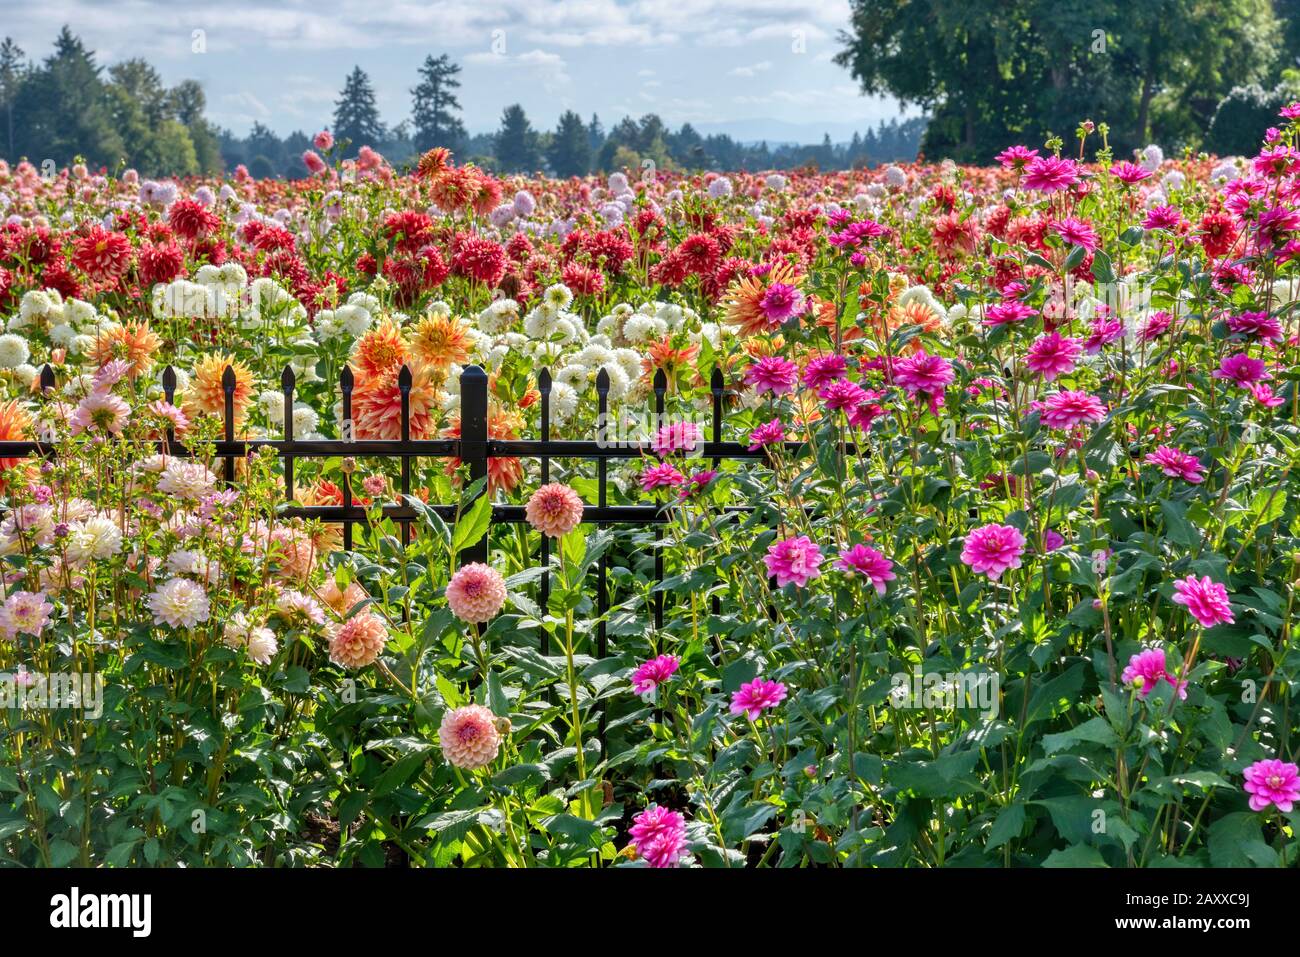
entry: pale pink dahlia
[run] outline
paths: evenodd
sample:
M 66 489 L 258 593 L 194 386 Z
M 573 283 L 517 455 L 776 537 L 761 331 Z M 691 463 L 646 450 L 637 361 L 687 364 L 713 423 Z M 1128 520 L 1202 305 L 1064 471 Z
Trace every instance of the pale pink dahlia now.
M 1175 594 L 1172 599 L 1174 603 L 1184 605 L 1203 627 L 1209 628 L 1221 623 L 1232 624 L 1234 620 L 1225 586 L 1205 576 L 1198 580 L 1194 575 L 1190 575 L 1185 579 L 1174 582 Z
M 886 591 L 886 583 L 897 578 L 892 569 L 892 562 L 880 552 L 864 544 L 859 543 L 841 552 L 835 564 L 836 569 L 868 578 L 879 594 L 884 595 Z
M 96 391 L 82 399 L 70 419 L 71 434 L 76 435 L 86 431 L 91 431 L 120 435 L 128 420 L 130 411 L 129 406 L 121 397 L 108 392 Z
M 751 721 L 759 718 L 763 711 L 775 708 L 787 695 L 786 686 L 779 682 L 767 680 L 757 677 L 750 682 L 742 684 L 738 690 L 733 693 L 730 705 L 730 713 L 734 715 L 745 714 Z
M 529 523 L 534 529 L 551 538 L 559 538 L 575 529 L 581 522 L 584 508 L 582 500 L 576 491 L 563 483 L 550 483 L 539 488 L 529 499 L 526 506 L 526 516 Z
M 387 631 L 381 619 L 367 611 L 363 610 L 350 618 L 334 629 L 329 641 L 329 652 L 331 660 L 344 667 L 354 669 L 374 663 L 383 649 L 387 638 Z
M 501 740 L 494 714 L 487 708 L 480 705 L 472 704 L 450 710 L 445 713 L 438 731 L 439 740 L 444 756 L 451 765 L 464 770 L 473 770 L 490 764 L 498 756 Z
M 645 860 L 649 866 L 656 868 L 671 868 L 679 865 L 686 852 L 686 835 L 684 818 L 680 813 L 655 805 L 635 815 L 629 834 L 632 844 L 640 858 Z
M 446 590 L 448 602 L 454 614 L 463 621 L 470 623 L 480 623 L 488 621 L 498 613 L 504 605 L 507 593 L 503 578 L 494 568 L 482 563 L 471 563 L 460 568 L 452 577 Z
M 1156 648 L 1145 650 L 1132 656 L 1122 674 L 1121 679 L 1126 684 L 1136 685 L 1140 682 L 1139 694 L 1145 698 L 1162 680 L 1174 687 L 1180 699 L 1187 698 L 1187 681 L 1177 678 L 1168 671 L 1165 650 Z
M 155 623 L 168 625 L 174 628 L 192 628 L 197 624 L 208 620 L 210 613 L 210 603 L 203 586 L 184 578 L 173 578 L 152 592 L 146 600 L 146 604 L 153 616 Z
M 631 682 L 633 690 L 636 694 L 641 695 L 648 693 L 670 678 L 678 669 L 680 665 L 680 658 L 672 655 L 660 655 L 641 664 L 633 673 L 631 677 Z
M 1296 764 L 1275 759 L 1267 759 L 1256 762 L 1243 770 L 1245 781 L 1244 790 L 1250 794 L 1249 805 L 1253 811 L 1261 811 L 1274 804 L 1282 813 L 1291 813 L 1295 801 L 1300 798 L 1300 769 Z
M 799 587 L 805 587 L 810 580 L 820 576 L 819 566 L 822 560 L 820 548 L 806 536 L 799 536 L 775 542 L 770 546 L 764 560 L 769 575 L 776 577 L 778 586 L 783 586 L 792 582 Z
M 1008 525 L 990 524 L 973 530 L 966 538 L 960 559 L 977 573 L 987 575 L 990 580 L 997 580 L 1004 571 L 1020 567 L 1026 541 L 1023 535 L 1016 527 Z
M 10 638 L 19 633 L 25 633 L 39 638 L 55 607 L 47 601 L 45 592 L 16 591 L 11 594 L 0 608 L 0 630 Z

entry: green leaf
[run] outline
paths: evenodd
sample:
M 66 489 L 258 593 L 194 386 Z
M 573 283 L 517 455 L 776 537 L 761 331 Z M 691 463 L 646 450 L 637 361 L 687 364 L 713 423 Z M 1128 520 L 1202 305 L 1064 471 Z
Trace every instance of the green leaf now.
M 1108 866 L 1097 849 L 1087 845 L 1076 845 L 1064 850 L 1055 850 L 1051 852 L 1043 863 L 1042 867 L 1067 868 L 1095 868 Z
M 1048 734 L 1043 737 L 1044 752 L 1049 755 L 1067 748 L 1073 744 L 1084 742 L 1111 747 L 1118 745 L 1119 740 L 1114 731 L 1102 717 L 1095 717 L 1068 731 L 1057 734 Z
M 492 502 L 487 496 L 481 496 L 462 514 L 456 524 L 452 542 L 452 552 L 457 553 L 480 542 L 486 534 L 490 525 Z
M 1271 867 L 1279 865 L 1277 854 L 1263 839 L 1260 816 L 1252 812 L 1239 812 L 1227 815 L 1212 824 L 1208 832 L 1207 843 L 1211 863 L 1215 868 L 1236 867 Z
M 1003 844 L 1020 836 L 1026 817 L 1024 805 L 1019 803 L 1014 803 L 1001 810 L 989 832 L 986 850 L 994 850 Z

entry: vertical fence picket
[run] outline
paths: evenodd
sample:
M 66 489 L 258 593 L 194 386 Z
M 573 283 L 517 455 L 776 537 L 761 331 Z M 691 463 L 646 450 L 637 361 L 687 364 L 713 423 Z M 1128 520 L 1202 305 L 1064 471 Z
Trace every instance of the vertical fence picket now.
M 164 394 L 164 400 L 169 404 L 174 404 L 177 381 L 176 372 L 172 366 L 168 364 L 163 371 L 161 378 Z M 175 429 L 169 424 L 165 432 L 168 453 L 175 442 Z
M 410 442 L 410 395 L 413 378 L 409 365 L 403 364 L 398 374 L 398 384 L 400 396 L 400 441 L 404 447 Z M 407 497 L 411 491 L 411 457 L 404 453 L 401 457 L 401 472 L 400 477 L 402 501 L 402 507 L 408 507 Z M 411 533 L 410 520 L 402 517 L 399 521 L 401 532 L 401 539 L 403 546 L 409 545 Z
M 604 617 L 608 610 L 608 564 L 606 551 L 598 559 L 598 599 L 597 656 L 601 660 L 607 655 L 607 629 Z M 598 401 L 598 427 L 597 442 L 600 449 L 608 448 L 608 396 L 610 388 L 610 375 L 603 366 L 597 375 L 596 386 Z M 598 483 L 598 508 L 603 512 L 607 505 L 607 458 L 600 456 L 597 463 Z M 604 743 L 607 719 L 607 699 L 602 699 L 600 705 L 599 728 L 599 739 Z M 602 522 L 598 527 L 604 527 Z
M 488 379 L 484 370 L 475 364 L 466 368 L 461 375 L 461 387 L 460 454 L 462 463 L 468 464 L 471 484 L 488 475 Z M 489 551 L 490 525 L 489 532 L 476 544 L 466 549 L 460 557 L 461 562 L 487 562 Z M 490 494 L 486 488 L 480 494 Z
M 222 375 L 222 385 L 224 397 L 224 437 L 226 442 L 233 444 L 235 437 L 235 421 L 234 398 L 236 387 L 236 375 L 232 366 L 227 365 Z M 224 468 L 226 485 L 233 486 L 235 475 L 235 457 L 232 449 L 225 458 Z
M 723 422 L 724 384 L 723 374 L 720 366 L 715 365 L 710 380 L 710 388 L 712 396 L 712 441 L 718 447 L 722 441 Z M 720 612 L 720 597 L 715 593 L 711 599 L 711 612 L 716 617 Z M 711 468 L 716 471 L 720 468 L 721 457 L 716 455 L 711 458 Z
M 342 441 L 349 444 L 354 440 L 354 428 L 352 420 L 352 395 L 354 384 L 354 376 L 349 366 L 345 365 L 340 374 L 340 388 L 342 396 L 342 412 L 341 433 Z M 351 485 L 351 474 L 345 470 L 342 485 L 342 502 L 344 510 L 343 535 L 344 550 L 351 551 L 353 547 L 353 522 L 350 516 L 350 510 L 353 504 L 353 497 Z
M 51 365 L 47 363 L 43 365 L 40 375 L 40 384 L 43 393 L 47 393 L 56 387 L 56 379 L 54 371 Z
M 283 457 L 286 501 L 292 502 L 295 497 L 295 477 L 294 473 L 295 459 L 291 451 L 294 438 L 293 412 L 296 377 L 291 366 L 286 363 L 281 379 L 284 407 L 284 436 L 286 447 Z
M 552 389 L 552 380 L 549 369 L 544 369 L 539 373 L 537 382 L 540 395 L 540 418 L 541 440 L 547 443 L 550 439 L 550 401 Z M 541 535 L 541 564 L 544 570 L 540 582 L 539 597 L 541 610 L 545 615 L 549 606 L 550 584 L 549 566 L 550 560 L 550 538 L 546 535 Z M 541 483 L 544 485 L 550 482 L 550 457 L 544 455 L 540 457 Z M 545 655 L 549 654 L 549 633 L 544 629 L 540 629 L 539 648 L 541 654 Z

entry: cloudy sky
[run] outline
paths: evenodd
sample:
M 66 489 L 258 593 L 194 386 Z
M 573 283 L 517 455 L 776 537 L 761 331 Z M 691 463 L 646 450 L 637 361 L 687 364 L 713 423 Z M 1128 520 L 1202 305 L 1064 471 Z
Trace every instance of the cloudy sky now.
M 599 114 L 606 127 L 622 116 L 656 112 L 672 126 L 689 121 L 705 131 L 722 130 L 744 138 L 818 140 L 824 128 L 836 141 L 901 112 L 894 101 L 860 96 L 847 71 L 830 62 L 849 17 L 849 0 L 391 0 L 237 0 L 197 3 L 181 0 L 55 0 L 31 4 L 0 0 L 6 11 L 0 31 L 13 37 L 31 57 L 45 57 L 62 23 L 70 24 L 105 65 L 134 55 L 149 59 L 169 83 L 192 77 L 205 85 L 210 119 L 241 134 L 257 120 L 283 134 L 299 128 L 309 133 L 326 123 L 346 74 L 357 64 L 371 75 L 384 121 L 392 125 L 409 116 L 416 69 L 426 54 L 448 53 L 463 66 L 460 96 L 468 129 L 478 133 L 496 128 L 503 106 L 519 101 L 536 126 L 551 127 L 563 109 Z

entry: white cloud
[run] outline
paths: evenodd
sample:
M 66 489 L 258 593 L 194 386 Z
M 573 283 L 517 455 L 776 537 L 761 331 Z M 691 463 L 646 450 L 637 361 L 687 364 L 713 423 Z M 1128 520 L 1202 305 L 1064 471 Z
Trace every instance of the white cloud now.
M 729 71 L 729 75 L 739 77 L 752 78 L 763 72 L 770 70 L 772 66 L 771 61 L 762 61 L 753 65 L 736 67 Z

